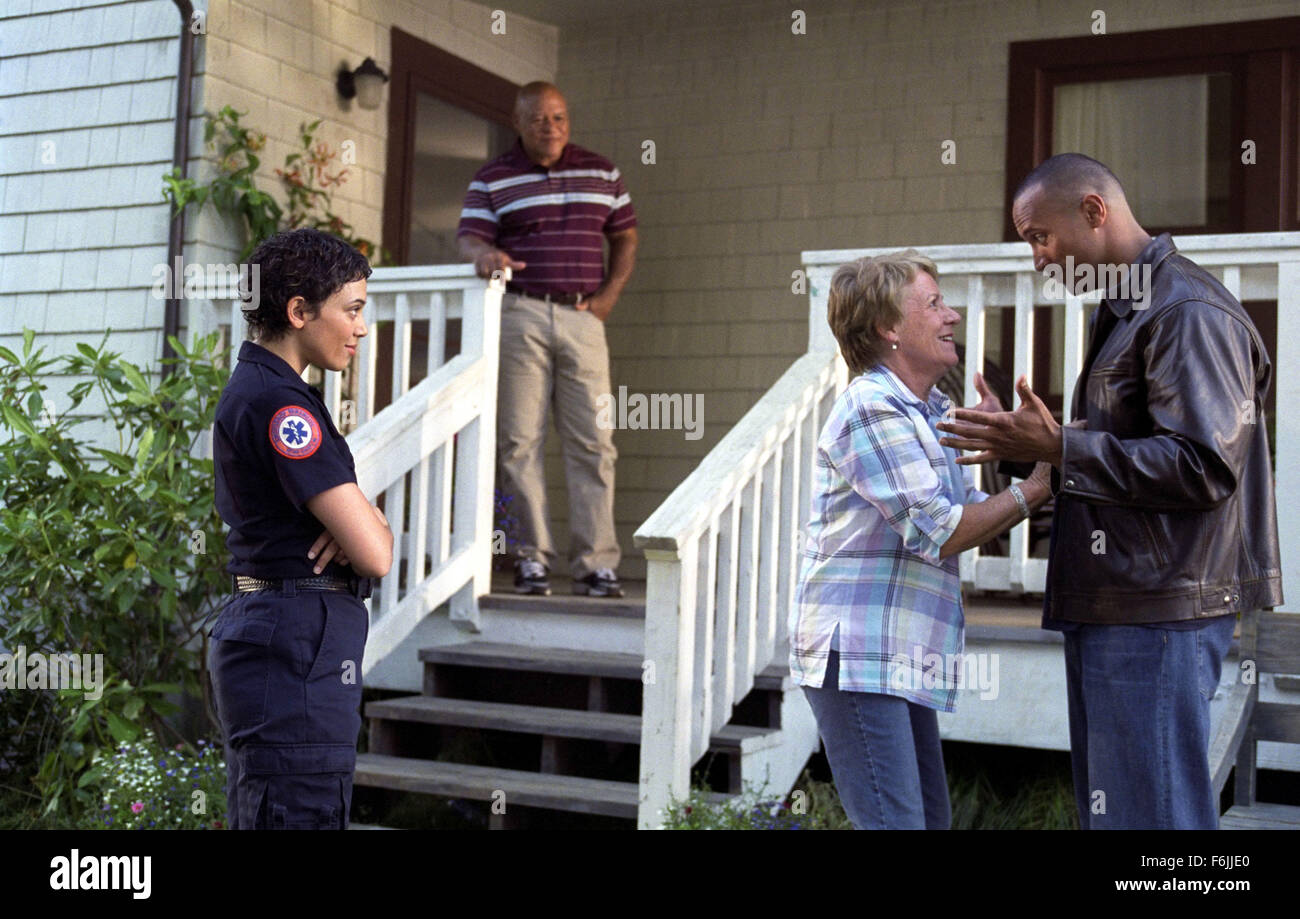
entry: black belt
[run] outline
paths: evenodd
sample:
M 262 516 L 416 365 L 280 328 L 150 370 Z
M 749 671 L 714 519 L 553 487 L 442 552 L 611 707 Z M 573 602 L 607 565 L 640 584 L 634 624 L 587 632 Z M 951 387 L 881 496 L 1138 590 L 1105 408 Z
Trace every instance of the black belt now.
M 551 304 L 574 306 L 589 295 L 578 292 L 572 293 L 551 293 L 543 294 L 529 293 L 514 285 L 507 284 L 507 291 L 520 297 L 537 300 Z
M 354 576 L 346 579 L 329 576 L 281 579 L 265 579 L 240 575 L 232 575 L 234 593 L 246 593 L 269 590 L 282 590 L 286 584 L 293 584 L 296 590 L 302 590 L 349 593 L 361 599 L 369 598 L 372 592 L 370 579 Z

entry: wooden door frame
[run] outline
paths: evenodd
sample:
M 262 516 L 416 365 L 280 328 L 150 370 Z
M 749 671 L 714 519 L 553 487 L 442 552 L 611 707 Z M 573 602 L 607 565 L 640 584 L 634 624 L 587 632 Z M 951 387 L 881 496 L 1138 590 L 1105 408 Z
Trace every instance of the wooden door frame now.
M 398 265 L 408 264 L 410 239 L 409 205 L 413 180 L 414 130 L 419 93 L 426 93 L 486 119 L 509 126 L 518 85 L 397 28 L 391 28 L 391 85 L 388 114 L 387 161 L 384 185 L 383 222 L 383 244 Z

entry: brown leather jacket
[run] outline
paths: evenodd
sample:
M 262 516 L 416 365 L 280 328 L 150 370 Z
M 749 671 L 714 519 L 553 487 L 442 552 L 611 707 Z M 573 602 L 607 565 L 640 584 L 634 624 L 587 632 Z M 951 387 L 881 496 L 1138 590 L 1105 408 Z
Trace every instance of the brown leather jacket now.
M 1241 305 L 1212 275 L 1178 253 L 1167 233 L 1146 245 L 1138 261 L 1152 265 L 1149 306 L 1134 309 L 1132 300 L 1105 301 L 1096 312 L 1086 360 L 1074 392 L 1071 419 L 1087 419 L 1087 429 L 1063 428 L 1063 463 L 1052 475 L 1056 495 L 1044 614 L 1046 618 L 1114 624 L 1197 620 L 1282 603 L 1280 554 L 1273 480 L 1263 408 L 1272 377 L 1271 362 L 1255 326 Z

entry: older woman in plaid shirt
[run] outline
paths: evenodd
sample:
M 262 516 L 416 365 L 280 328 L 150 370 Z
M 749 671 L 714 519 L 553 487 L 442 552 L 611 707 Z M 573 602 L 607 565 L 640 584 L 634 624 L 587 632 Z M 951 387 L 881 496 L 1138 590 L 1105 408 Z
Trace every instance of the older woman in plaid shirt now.
M 957 450 L 940 445 L 934 426 L 951 406 L 935 384 L 959 360 L 952 334 L 961 317 L 942 301 L 935 264 L 914 249 L 842 265 L 832 278 L 827 317 L 853 378 L 834 406 L 818 438 L 814 496 L 795 604 L 790 614 L 791 673 L 810 701 L 845 811 L 857 828 L 948 828 L 951 817 L 936 712 L 953 710 L 960 676 L 964 624 L 957 555 L 1018 523 L 1050 498 L 1048 466 L 1040 463 L 1029 480 L 991 498 L 972 484 L 973 469 L 956 465 Z M 1003 406 L 976 374 L 982 411 L 1001 411 Z

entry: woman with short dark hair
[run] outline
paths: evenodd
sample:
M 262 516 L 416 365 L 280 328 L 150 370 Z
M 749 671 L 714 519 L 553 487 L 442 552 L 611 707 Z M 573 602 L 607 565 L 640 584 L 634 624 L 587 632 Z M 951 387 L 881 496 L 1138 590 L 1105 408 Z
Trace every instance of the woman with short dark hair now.
M 350 451 L 318 393 L 301 380 L 308 363 L 329 371 L 344 370 L 367 331 L 362 315 L 370 269 L 366 259 L 344 241 L 312 229 L 301 229 L 268 238 L 251 255 L 245 315 L 258 340 L 241 344 L 238 363 L 219 401 L 213 429 L 217 510 L 230 529 L 227 540 L 235 592 L 211 632 L 209 667 L 225 742 L 229 826 L 233 829 L 347 829 L 362 695 L 360 672 L 368 625 L 369 578 L 384 576 L 391 567 L 393 537 L 384 515 L 360 492 Z

